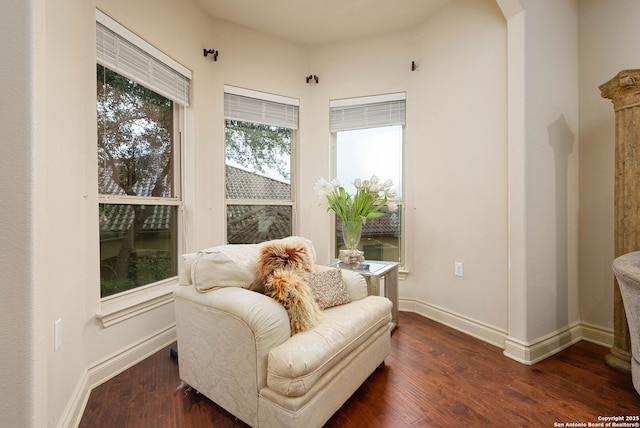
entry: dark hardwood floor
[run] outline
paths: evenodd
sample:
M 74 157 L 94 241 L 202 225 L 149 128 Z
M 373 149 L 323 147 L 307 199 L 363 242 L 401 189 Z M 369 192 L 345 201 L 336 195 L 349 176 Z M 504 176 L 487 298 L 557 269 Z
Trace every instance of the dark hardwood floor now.
M 533 366 L 523 365 L 503 356 L 502 350 L 415 314 L 401 312 L 399 327 L 392 333 L 392 350 L 386 360 L 327 423 L 326 427 L 452 427 L 456 426 L 487 427 L 552 427 L 570 423 L 598 423 L 600 417 L 637 417 L 640 413 L 640 397 L 633 388 L 630 376 L 608 367 L 603 360 L 609 349 L 587 342 L 581 342 Z M 194 390 L 176 388 L 180 385 L 176 360 L 171 357 L 167 347 L 92 391 L 79 427 L 247 427 L 243 423 Z

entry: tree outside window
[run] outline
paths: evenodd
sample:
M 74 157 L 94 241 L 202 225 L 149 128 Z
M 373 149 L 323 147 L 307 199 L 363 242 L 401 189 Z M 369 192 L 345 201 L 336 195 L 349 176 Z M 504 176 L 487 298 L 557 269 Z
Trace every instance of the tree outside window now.
M 292 235 L 294 230 L 294 199 L 293 154 L 295 137 L 298 121 L 298 108 L 295 100 L 238 88 L 225 86 L 225 180 L 227 243 L 257 243 L 273 239 L 277 239 Z
M 106 297 L 177 275 L 177 219 L 179 202 L 175 190 L 174 115 L 174 105 L 172 101 L 145 87 L 99 64 L 97 70 L 98 166 L 100 245 L 100 276 L 101 296 Z

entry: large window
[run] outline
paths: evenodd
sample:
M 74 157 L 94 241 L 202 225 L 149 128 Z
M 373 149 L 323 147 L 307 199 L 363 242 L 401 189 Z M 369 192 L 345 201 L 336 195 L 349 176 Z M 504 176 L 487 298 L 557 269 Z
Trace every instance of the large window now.
M 363 228 L 359 247 L 367 260 L 403 261 L 403 209 L 404 205 L 403 184 L 403 157 L 405 110 L 405 97 L 403 93 L 352 99 L 338 100 L 330 102 L 331 116 L 331 129 L 335 146 L 335 169 L 336 177 L 349 193 L 356 191 L 352 184 L 355 178 L 368 179 L 375 174 L 382 182 L 390 178 L 394 183 L 397 195 L 393 202 L 397 203 L 397 208 L 392 209 L 384 208 L 382 217 L 367 220 Z M 336 254 L 344 247 L 340 222 L 336 222 L 335 236 Z
M 293 165 L 295 133 L 298 123 L 298 113 L 297 100 L 226 86 L 225 91 L 225 167 L 227 242 L 232 243 L 257 243 L 272 239 L 282 238 L 293 234 L 295 214 L 293 179 L 294 171 Z
M 182 108 L 187 103 L 188 83 L 186 78 L 156 58 L 146 50 L 134 44 L 137 40 L 108 17 L 98 12 L 97 35 L 97 132 L 100 251 L 100 284 L 102 297 L 108 297 L 177 276 L 177 260 L 179 252 L 179 209 L 181 205 L 180 172 L 181 147 L 179 130 Z

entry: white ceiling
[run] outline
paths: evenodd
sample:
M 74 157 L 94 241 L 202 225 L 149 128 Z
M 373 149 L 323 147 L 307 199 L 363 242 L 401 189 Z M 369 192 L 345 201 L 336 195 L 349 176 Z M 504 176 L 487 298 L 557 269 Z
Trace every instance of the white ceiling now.
M 411 29 L 425 22 L 427 18 L 442 6 L 453 0 L 195 0 L 205 11 L 213 17 L 308 46 L 312 46 L 355 38 Z

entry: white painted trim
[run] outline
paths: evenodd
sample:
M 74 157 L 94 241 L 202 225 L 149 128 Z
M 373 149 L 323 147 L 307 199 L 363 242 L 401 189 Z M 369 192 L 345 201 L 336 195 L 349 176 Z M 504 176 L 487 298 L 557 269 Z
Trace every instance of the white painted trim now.
M 224 92 L 227 93 L 261 100 L 274 102 L 288 105 L 297 106 L 301 105 L 299 99 L 263 92 L 257 91 L 249 89 L 237 87 L 230 85 L 224 84 Z
M 614 340 L 614 334 L 612 329 L 605 329 L 599 326 L 594 325 L 586 323 L 581 323 L 582 331 L 582 339 L 598 345 L 610 348 L 613 346 Z
M 79 380 L 56 426 L 58 428 L 73 427 L 77 427 L 79 424 L 90 395 L 90 391 L 88 387 L 88 375 L 86 370 L 83 375 Z
M 112 378 L 175 341 L 177 336 L 175 323 L 150 335 L 135 343 L 128 347 L 114 353 L 92 364 L 88 369 L 88 383 L 92 389 Z
M 532 365 L 546 358 L 559 352 L 583 339 L 581 324 L 576 322 L 567 327 L 563 328 L 530 342 L 524 342 L 518 339 L 511 337 L 506 337 L 504 355 L 523 364 Z
M 177 285 L 176 279 L 172 279 L 167 283 L 161 283 L 153 286 L 140 288 L 114 298 L 109 297 L 101 300 L 100 311 L 96 316 L 105 328 L 164 305 L 174 302 L 173 291 Z
M 413 312 L 457 330 L 488 343 L 503 349 L 505 356 L 526 365 L 532 365 L 582 340 L 588 341 L 604 347 L 611 347 L 613 343 L 613 331 L 589 324 L 577 322 L 529 342 L 525 342 L 509 336 L 507 331 L 497 328 L 437 306 L 415 299 L 407 299 L 399 298 L 399 311 Z
M 504 348 L 505 340 L 507 336 L 507 332 L 498 328 L 489 325 L 469 318 L 462 315 L 434 305 L 414 299 L 399 299 L 399 310 L 413 312 L 457 330 L 500 348 Z

